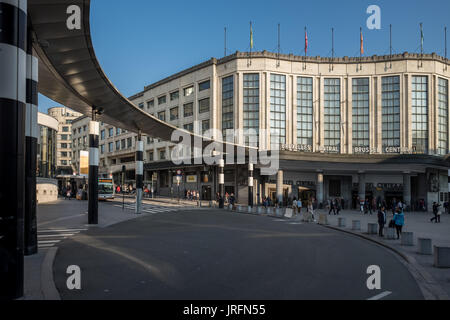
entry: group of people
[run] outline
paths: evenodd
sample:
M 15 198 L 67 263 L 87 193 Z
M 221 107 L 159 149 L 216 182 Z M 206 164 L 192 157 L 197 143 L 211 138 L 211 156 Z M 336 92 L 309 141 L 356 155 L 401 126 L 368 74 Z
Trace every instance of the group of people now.
M 307 220 L 316 222 L 314 211 L 313 201 L 311 200 L 306 201 L 306 203 L 305 203 L 300 199 L 293 198 L 292 207 L 294 216 L 298 215 L 296 214 L 301 214 L 304 205 L 306 205 Z
M 432 208 L 434 217 L 430 219 L 431 222 L 440 223 L 441 221 L 441 216 L 445 209 L 440 203 L 434 202 Z
M 129 184 L 130 185 L 123 185 L 125 186 L 118 185 L 117 184 L 115 188 L 115 192 L 116 194 L 125 193 L 133 193 L 133 185 Z
M 399 240 L 402 233 L 403 226 L 405 225 L 405 217 L 403 209 L 403 207 L 397 206 L 394 211 L 393 216 L 389 223 L 389 227 L 392 228 L 396 228 L 397 238 Z M 384 228 L 387 223 L 387 212 L 386 207 L 382 206 L 378 211 L 379 236 L 381 237 L 385 236 L 383 234 Z
M 200 195 L 199 191 L 193 190 L 186 190 L 185 197 L 187 200 L 194 201 L 200 200 Z
M 332 199 L 328 200 L 329 216 L 332 212 L 335 215 L 339 215 L 344 206 L 344 200 L 340 198 L 334 198 L 336 199 Z

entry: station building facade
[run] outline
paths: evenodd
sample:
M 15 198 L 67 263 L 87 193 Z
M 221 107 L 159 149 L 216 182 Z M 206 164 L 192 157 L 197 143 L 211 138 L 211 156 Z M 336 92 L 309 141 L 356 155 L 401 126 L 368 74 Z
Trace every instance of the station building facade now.
M 292 198 L 315 199 L 320 203 L 336 198 L 344 199 L 346 208 L 356 207 L 360 199 L 402 200 L 414 209 L 422 200 L 429 208 L 434 201 L 448 202 L 449 139 L 449 61 L 435 54 L 420 55 L 407 53 L 391 56 L 376 56 L 360 58 L 329 58 L 280 55 L 264 51 L 251 53 L 239 52 L 221 59 L 212 59 L 146 87 L 129 99 L 143 110 L 166 122 L 201 135 L 209 129 L 228 130 L 243 129 L 233 137 L 236 144 L 247 144 L 245 130 L 268 131 L 258 143 L 259 150 L 276 150 L 280 152 L 279 172 L 273 176 L 261 176 L 257 168 L 254 177 L 254 195 L 256 204 L 265 196 L 281 199 L 285 202 Z M 181 190 L 198 190 L 204 199 L 213 198 L 218 189 L 218 167 L 205 165 L 177 166 L 170 159 L 172 144 L 145 137 L 145 182 L 154 181 L 157 192 L 163 196 L 178 192 L 175 176 L 176 170 L 182 169 L 183 175 Z M 234 164 L 225 166 L 225 191 L 236 195 L 240 204 L 248 201 L 248 166 Z M 122 158 L 132 157 L 134 150 L 115 149 L 117 141 L 107 144 L 105 136 L 102 172 L 113 174 Z M 131 138 L 135 141 L 135 134 L 127 133 Z

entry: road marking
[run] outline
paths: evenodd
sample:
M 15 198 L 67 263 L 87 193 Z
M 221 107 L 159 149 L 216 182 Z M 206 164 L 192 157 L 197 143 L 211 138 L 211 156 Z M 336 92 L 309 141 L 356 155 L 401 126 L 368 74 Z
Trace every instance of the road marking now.
M 55 244 L 61 242 L 61 240 L 47 240 L 43 241 L 38 241 L 38 244 Z
M 46 235 L 38 235 L 38 238 L 49 238 L 62 237 L 66 238 L 67 237 L 76 235 L 74 233 L 70 234 L 62 234 L 56 233 L 58 234 Z
M 41 229 L 43 230 L 38 230 L 38 233 L 59 233 L 70 232 L 74 232 L 78 231 L 78 232 L 82 231 L 86 231 L 89 229 Z
M 381 300 L 382 299 L 392 294 L 393 293 L 389 291 L 385 291 L 387 292 L 384 292 L 371 298 L 367 299 L 369 301 Z

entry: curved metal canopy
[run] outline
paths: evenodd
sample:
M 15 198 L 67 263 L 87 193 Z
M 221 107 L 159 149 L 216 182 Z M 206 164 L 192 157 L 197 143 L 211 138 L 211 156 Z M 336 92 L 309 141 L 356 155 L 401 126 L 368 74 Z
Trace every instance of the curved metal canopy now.
M 28 0 L 28 11 L 33 31 L 33 48 L 36 55 L 39 59 L 39 92 L 51 99 L 86 115 L 91 115 L 92 107 L 103 108 L 104 113 L 97 118 L 108 124 L 134 132 L 141 132 L 149 136 L 171 142 L 172 133 L 176 130 L 180 130 L 190 135 L 191 139 L 202 138 L 204 146 L 211 143 L 211 141 L 162 121 L 141 110 L 119 92 L 104 73 L 96 57 L 91 40 L 90 29 L 90 0 Z M 82 11 L 82 30 L 69 30 L 67 26 L 67 8 L 72 5 L 78 5 Z M 243 146 L 231 145 L 235 148 L 244 148 Z

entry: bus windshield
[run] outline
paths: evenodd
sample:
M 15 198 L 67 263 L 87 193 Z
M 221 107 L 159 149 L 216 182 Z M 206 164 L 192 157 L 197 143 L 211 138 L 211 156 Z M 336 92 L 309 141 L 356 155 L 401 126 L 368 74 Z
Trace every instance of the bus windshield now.
M 113 184 L 112 182 L 100 181 L 99 182 L 98 188 L 98 192 L 99 194 L 103 194 L 112 195 L 114 192 Z

